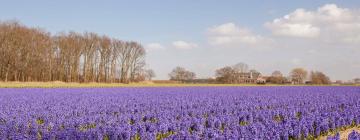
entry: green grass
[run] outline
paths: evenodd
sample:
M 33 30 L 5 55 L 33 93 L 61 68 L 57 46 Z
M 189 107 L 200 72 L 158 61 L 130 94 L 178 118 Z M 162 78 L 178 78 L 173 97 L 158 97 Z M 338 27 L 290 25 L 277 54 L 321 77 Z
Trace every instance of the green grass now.
M 0 88 L 86 88 L 117 87 L 199 87 L 205 87 L 220 86 L 224 87 L 231 86 L 313 86 L 311 85 L 287 85 L 267 84 L 263 85 L 253 84 L 191 84 L 169 83 L 153 83 L 149 82 L 145 83 L 132 83 L 128 84 L 118 83 L 75 83 L 55 82 L 0 82 Z M 344 86 L 342 85 L 330 85 L 333 86 Z M 354 86 L 360 86 L 360 85 L 351 85 Z M 330 86 L 328 85 L 323 85 L 326 86 Z

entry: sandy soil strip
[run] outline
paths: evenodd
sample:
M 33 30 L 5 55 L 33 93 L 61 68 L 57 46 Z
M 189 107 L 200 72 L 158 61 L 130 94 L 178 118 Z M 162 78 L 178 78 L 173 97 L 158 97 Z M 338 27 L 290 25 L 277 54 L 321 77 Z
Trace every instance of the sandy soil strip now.
M 349 134 L 354 130 L 358 132 L 359 134 L 360 132 L 360 128 L 354 127 L 355 128 L 351 128 L 344 131 L 341 131 L 339 132 L 340 136 L 340 140 L 347 140 Z M 319 140 L 326 140 L 327 138 L 327 136 L 322 136 L 324 137 L 320 137 Z

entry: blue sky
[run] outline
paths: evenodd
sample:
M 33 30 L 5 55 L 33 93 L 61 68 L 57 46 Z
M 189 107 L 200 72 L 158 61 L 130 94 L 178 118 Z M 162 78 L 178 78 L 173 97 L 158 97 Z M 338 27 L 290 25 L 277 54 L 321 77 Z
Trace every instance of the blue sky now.
M 13 0 L 11 1 L 1 1 L 0 10 L 0 20 L 18 20 L 27 26 L 38 27 L 48 30 L 54 34 L 63 31 L 76 31 L 80 32 L 89 31 L 107 35 L 118 39 L 138 41 L 148 49 L 147 61 L 149 67 L 155 70 L 158 79 L 164 79 L 174 66 L 180 65 L 196 72 L 199 77 L 212 77 L 215 69 L 227 65 L 243 62 L 265 74 L 269 74 L 274 70 L 281 70 L 285 75 L 294 67 L 304 67 L 310 70 L 321 70 L 328 74 L 333 80 L 338 79 L 345 80 L 360 76 L 360 72 L 353 70 L 360 67 L 360 58 L 356 55 L 360 54 L 358 38 L 352 39 L 350 44 L 347 37 L 360 35 L 355 33 L 360 27 L 356 24 L 359 20 L 360 0 L 339 0 L 335 1 L 313 0 L 292 1 L 284 0 L 271 1 L 207 0 L 165 0 L 143 1 L 138 0 L 126 1 L 98 1 L 84 0 L 72 1 L 68 0 L 58 1 L 47 1 L 43 0 L 27 1 Z M 305 18 L 299 21 L 300 15 L 295 12 L 299 7 L 305 10 L 297 13 L 311 13 L 310 16 L 319 18 L 327 16 L 325 12 L 321 12 L 320 8 L 326 9 L 328 4 L 333 4 L 328 11 L 346 11 L 342 14 L 350 14 L 353 19 L 341 19 L 338 24 L 325 28 L 321 27 L 329 20 L 321 20 Z M 353 29 L 342 36 L 347 42 L 341 41 L 327 42 L 333 39 L 325 34 L 335 34 L 341 31 L 334 27 L 345 22 Z M 290 20 L 283 17 L 292 14 L 296 16 L 290 16 Z M 279 19 L 281 23 L 275 23 L 274 19 Z M 254 41 L 248 42 L 249 37 Z M 336 60 L 333 56 L 338 56 Z

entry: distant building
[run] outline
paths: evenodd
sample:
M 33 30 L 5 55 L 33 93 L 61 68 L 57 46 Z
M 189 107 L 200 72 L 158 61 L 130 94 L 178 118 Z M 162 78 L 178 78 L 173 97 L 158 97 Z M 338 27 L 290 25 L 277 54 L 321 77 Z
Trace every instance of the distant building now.
M 257 84 L 266 84 L 266 78 L 260 77 L 258 77 L 256 81 Z
M 262 80 L 261 75 L 259 72 L 253 71 L 249 71 L 251 72 L 247 72 L 239 73 L 235 74 L 236 83 L 244 83 L 251 84 L 258 83 L 258 80 L 260 80 L 262 83 L 264 79 L 263 78 Z M 259 79 L 260 77 L 261 79 Z M 266 83 L 266 80 L 265 81 Z
M 333 83 L 336 84 L 343 84 L 343 81 L 341 80 L 337 80 Z
M 355 84 L 360 84 L 360 78 L 355 78 L 354 81 Z

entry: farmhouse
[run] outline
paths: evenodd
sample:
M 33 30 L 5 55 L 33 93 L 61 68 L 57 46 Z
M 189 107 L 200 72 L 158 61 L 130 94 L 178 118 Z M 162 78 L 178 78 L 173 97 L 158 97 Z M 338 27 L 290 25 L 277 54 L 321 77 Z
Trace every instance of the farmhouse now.
M 259 72 L 253 71 L 251 71 L 249 72 L 236 73 L 235 75 L 236 83 L 258 83 L 260 80 L 260 82 L 264 82 L 265 80 L 261 78 L 261 74 Z
M 258 77 L 256 81 L 257 84 L 266 84 L 266 78 L 264 77 Z

